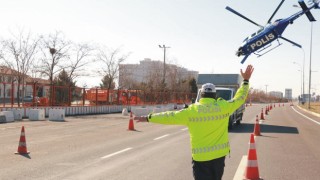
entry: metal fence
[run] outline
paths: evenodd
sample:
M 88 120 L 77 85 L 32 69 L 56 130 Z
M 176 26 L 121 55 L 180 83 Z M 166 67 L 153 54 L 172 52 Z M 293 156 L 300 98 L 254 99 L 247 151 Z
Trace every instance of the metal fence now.
M 42 84 L 35 83 L 31 84 L 19 85 L 15 83 L 0 83 L 0 107 L 11 107 L 36 107 L 41 106 L 45 107 L 50 106 L 87 106 L 110 105 L 139 105 L 162 104 L 168 104 L 172 103 L 176 104 L 191 103 L 192 99 L 196 98 L 196 93 L 174 92 L 148 92 L 140 90 L 124 90 L 120 89 L 116 90 L 111 90 L 99 88 L 83 88 L 67 86 L 61 86 Z

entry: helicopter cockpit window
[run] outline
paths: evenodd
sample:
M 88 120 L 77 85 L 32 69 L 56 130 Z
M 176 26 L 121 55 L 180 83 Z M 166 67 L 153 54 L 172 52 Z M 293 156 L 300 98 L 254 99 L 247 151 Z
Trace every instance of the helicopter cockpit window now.
M 281 19 L 276 19 L 278 20 L 274 20 L 276 21 L 271 24 L 276 25 L 280 22 L 279 21 L 283 20 Z
M 264 30 L 263 28 L 262 28 L 258 30 L 257 33 L 258 34 Z

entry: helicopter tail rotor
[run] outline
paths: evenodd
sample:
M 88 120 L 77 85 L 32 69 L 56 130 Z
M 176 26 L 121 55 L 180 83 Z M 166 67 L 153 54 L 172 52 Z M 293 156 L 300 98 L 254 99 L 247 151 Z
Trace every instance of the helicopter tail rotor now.
M 319 9 L 320 7 L 320 0 L 313 0 L 313 2 L 315 5 L 315 9 Z
M 312 14 L 311 15 L 310 8 L 309 9 L 303 0 L 299 0 L 298 2 L 305 14 L 309 20 L 311 22 L 316 21 Z

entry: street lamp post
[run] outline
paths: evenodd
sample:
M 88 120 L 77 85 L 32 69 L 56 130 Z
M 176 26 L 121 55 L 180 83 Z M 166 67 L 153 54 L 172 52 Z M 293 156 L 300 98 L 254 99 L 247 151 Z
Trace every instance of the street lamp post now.
M 295 62 L 292 63 L 295 64 L 299 66 L 300 68 L 300 70 L 299 70 L 301 73 L 301 98 L 300 96 L 299 102 L 300 100 L 301 99 L 303 95 L 302 96 L 303 90 L 302 91 L 303 87 L 303 72 L 302 67 L 299 63 Z
M 302 76 L 302 80 L 303 86 L 302 84 L 303 89 L 302 87 L 302 91 L 303 97 L 305 93 L 305 80 L 304 76 L 305 72 L 304 73 L 305 67 L 305 52 L 303 48 L 301 48 L 303 52 L 303 61 Z M 303 98 L 302 100 L 304 101 L 304 97 Z
M 311 93 L 311 69 L 312 65 L 311 67 L 312 57 L 312 47 L 313 31 L 313 22 L 311 22 L 311 29 L 310 44 L 310 56 L 309 71 L 309 90 L 308 94 L 309 93 L 308 108 L 309 109 L 310 109 Z

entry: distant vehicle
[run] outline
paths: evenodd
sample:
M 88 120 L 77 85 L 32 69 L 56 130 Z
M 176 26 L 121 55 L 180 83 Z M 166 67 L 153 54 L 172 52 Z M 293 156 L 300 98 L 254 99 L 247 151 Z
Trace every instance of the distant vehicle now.
M 278 38 L 280 38 L 296 46 L 301 48 L 301 45 L 298 44 L 282 36 L 282 34 L 289 24 L 293 24 L 294 20 L 295 20 L 304 14 L 306 15 L 310 22 L 316 21 L 310 11 L 312 9 L 319 9 L 320 4 L 320 0 L 314 0 L 310 1 L 310 7 L 308 7 L 303 0 L 299 0 L 298 2 L 302 9 L 302 10 L 286 18 L 278 19 L 271 23 L 273 17 L 277 12 L 285 0 L 282 0 L 276 9 L 267 22 L 266 26 L 263 26 L 255 22 L 227 6 L 226 9 L 231 12 L 250 22 L 254 24 L 260 28 L 257 32 L 254 33 L 250 36 L 246 38 L 236 52 L 236 56 L 244 56 L 241 62 L 243 64 L 248 57 L 252 53 L 259 57 L 263 55 L 277 47 L 281 45 Z M 271 42 L 275 41 L 276 39 L 279 43 L 274 47 L 267 51 L 263 51 L 271 47 Z
M 232 128 L 234 124 L 239 125 L 240 125 L 242 120 L 243 114 L 245 110 L 245 106 L 243 103 L 231 116 L 230 114 L 229 121 L 229 126 L 228 124 L 229 129 L 233 129 Z M 232 88 L 221 88 L 217 87 L 216 90 L 216 92 L 217 98 L 221 98 L 227 101 L 231 101 L 234 96 L 236 91 Z M 199 102 L 201 91 L 199 89 L 196 101 Z
M 31 95 L 26 95 L 28 96 L 23 97 L 23 101 L 26 102 L 32 102 L 33 100 L 33 96 Z
M 236 92 L 240 86 L 243 80 L 243 79 L 240 74 L 199 74 L 198 80 L 199 82 L 199 77 L 203 79 L 201 83 L 208 83 L 206 82 L 213 83 L 216 87 L 216 91 L 217 97 L 219 97 L 227 101 L 232 100 L 235 95 Z M 242 104 L 233 114 L 229 116 L 229 129 L 232 129 L 234 124 L 239 125 L 240 125 L 242 120 L 243 114 L 245 110 L 245 104 Z M 200 88 L 197 95 L 196 102 L 199 102 L 201 92 Z

